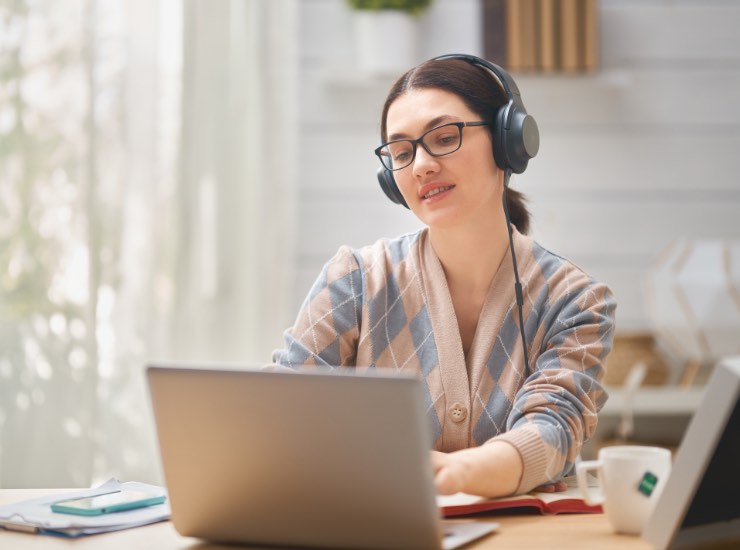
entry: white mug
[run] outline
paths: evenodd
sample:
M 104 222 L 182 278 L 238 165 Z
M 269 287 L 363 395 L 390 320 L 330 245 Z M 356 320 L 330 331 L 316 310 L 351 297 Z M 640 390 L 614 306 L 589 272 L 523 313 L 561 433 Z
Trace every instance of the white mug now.
M 599 451 L 597 460 L 579 462 L 576 467 L 578 485 L 585 501 L 590 505 L 603 505 L 604 512 L 613 530 L 617 533 L 640 535 L 671 469 L 671 454 L 669 450 L 660 447 L 640 446 L 613 446 L 603 448 Z M 595 494 L 588 489 L 587 472 L 595 470 L 601 489 L 600 494 Z

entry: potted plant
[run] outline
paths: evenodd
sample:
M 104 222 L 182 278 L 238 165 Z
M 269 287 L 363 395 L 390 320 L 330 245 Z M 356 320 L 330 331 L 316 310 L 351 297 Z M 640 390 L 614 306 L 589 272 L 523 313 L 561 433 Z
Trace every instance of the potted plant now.
M 377 11 L 386 10 L 392 10 L 404 12 L 414 16 L 421 15 L 430 5 L 432 0 L 346 0 L 348 4 L 352 9 L 357 10 Z
M 355 39 L 356 55 L 360 70 L 372 73 L 395 73 L 409 68 L 418 62 L 420 34 L 419 28 L 421 15 L 431 6 L 432 0 L 346 0 L 347 4 L 352 10 Z

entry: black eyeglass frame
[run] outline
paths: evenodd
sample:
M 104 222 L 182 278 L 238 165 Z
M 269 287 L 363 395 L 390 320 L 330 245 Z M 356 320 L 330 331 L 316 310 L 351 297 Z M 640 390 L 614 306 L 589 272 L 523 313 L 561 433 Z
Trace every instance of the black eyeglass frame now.
M 427 153 L 434 157 L 442 157 L 453 153 L 459 150 L 462 146 L 463 136 L 462 129 L 465 127 L 486 126 L 492 124 L 492 121 L 478 121 L 474 122 L 451 122 L 432 128 L 416 139 L 403 139 L 390 141 L 382 144 L 373 151 L 378 157 L 385 168 L 390 171 L 397 171 L 405 168 L 409 166 L 414 162 L 417 150 L 417 145 L 421 145 Z M 424 139 L 427 135 L 440 129 L 449 126 L 457 126 L 459 133 L 459 142 L 458 147 L 451 151 L 439 154 L 433 153 L 425 143 Z M 381 155 L 381 150 L 392 144 L 406 142 L 411 143 L 412 147 L 412 153 L 411 158 L 408 163 L 402 166 L 395 168 L 388 167 L 384 159 L 384 156 L 392 164 L 392 160 L 386 155 Z

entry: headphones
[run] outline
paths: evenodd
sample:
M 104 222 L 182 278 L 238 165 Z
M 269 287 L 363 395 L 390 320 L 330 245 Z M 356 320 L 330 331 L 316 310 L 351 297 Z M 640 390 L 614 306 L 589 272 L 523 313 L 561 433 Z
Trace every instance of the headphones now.
M 486 70 L 493 74 L 503 87 L 508 99 L 506 104 L 501 106 L 491 127 L 493 139 L 493 155 L 497 166 L 503 170 L 519 174 L 525 170 L 530 159 L 537 154 L 539 147 L 539 131 L 535 119 L 526 112 L 517 85 L 511 76 L 499 66 L 484 59 L 469 54 L 449 54 L 433 58 L 432 60 L 448 60 L 459 59 Z M 392 172 L 381 165 L 377 172 L 378 180 L 382 190 L 391 201 L 409 208 L 397 186 Z

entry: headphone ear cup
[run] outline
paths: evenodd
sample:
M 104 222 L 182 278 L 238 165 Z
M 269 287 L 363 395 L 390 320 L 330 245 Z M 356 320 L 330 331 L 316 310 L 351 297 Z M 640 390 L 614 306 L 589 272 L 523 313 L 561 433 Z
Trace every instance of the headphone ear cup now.
M 377 177 L 381 188 L 385 194 L 393 203 L 401 205 L 407 208 L 409 208 L 398 187 L 391 171 L 382 166 L 377 169 Z
M 507 164 L 513 172 L 518 174 L 524 172 L 528 164 L 529 160 L 537 154 L 539 147 L 539 131 L 535 119 L 531 116 L 521 109 L 514 105 L 508 115 L 509 119 L 509 124 L 508 129 L 504 129 L 505 137 L 503 141 L 503 145 L 505 149 L 505 160 Z
M 498 109 L 492 130 L 493 142 L 493 152 L 496 165 L 502 170 L 507 168 L 508 164 L 506 141 L 507 141 L 507 135 L 505 127 L 505 121 L 511 104 L 507 104 Z

